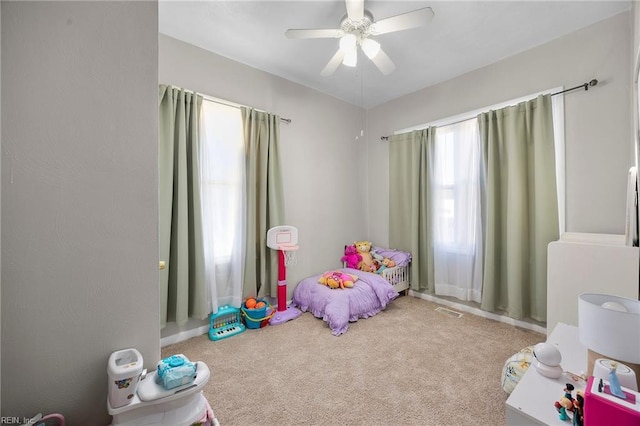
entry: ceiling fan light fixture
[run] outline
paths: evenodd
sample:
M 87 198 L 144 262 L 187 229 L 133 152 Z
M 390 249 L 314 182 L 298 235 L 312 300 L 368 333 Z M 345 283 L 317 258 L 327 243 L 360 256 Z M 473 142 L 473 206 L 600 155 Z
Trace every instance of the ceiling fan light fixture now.
M 357 38 L 355 34 L 347 34 L 343 36 L 342 36 L 339 43 L 340 48 L 345 54 L 349 54 L 351 52 L 356 50 L 356 46 Z
M 424 26 L 435 16 L 430 6 L 375 21 L 373 15 L 364 8 L 365 2 L 374 0 L 344 0 L 347 14 L 341 18 L 339 28 L 329 29 L 289 29 L 284 33 L 288 38 L 297 39 L 306 38 L 310 39 L 317 38 L 339 38 L 339 48 L 320 74 L 326 76 L 332 75 L 341 63 L 346 66 L 357 67 L 358 45 L 383 75 L 388 75 L 396 69 L 393 62 L 380 46 L 379 42 L 367 38 L 371 36 L 375 36 Z
M 367 38 L 366 38 L 362 41 L 361 45 L 362 49 L 369 59 L 372 59 L 376 57 L 380 50 L 380 43 L 374 40 Z
M 355 67 L 357 64 L 357 49 L 353 49 L 347 52 L 346 51 L 343 61 L 344 66 Z

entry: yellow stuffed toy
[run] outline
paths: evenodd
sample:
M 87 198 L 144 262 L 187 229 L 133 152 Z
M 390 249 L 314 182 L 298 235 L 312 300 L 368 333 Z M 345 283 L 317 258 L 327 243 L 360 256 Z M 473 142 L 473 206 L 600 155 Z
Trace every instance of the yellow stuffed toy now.
M 354 282 L 359 278 L 357 276 L 349 274 L 339 271 L 327 271 L 319 278 L 318 283 L 323 284 L 327 286 L 332 289 L 341 288 L 350 288 L 354 286 Z
M 371 242 L 367 241 L 355 241 L 354 244 L 356 248 L 359 255 L 362 256 L 362 259 L 358 265 L 358 269 L 367 272 L 375 272 L 377 268 L 374 263 L 373 258 L 371 254 Z

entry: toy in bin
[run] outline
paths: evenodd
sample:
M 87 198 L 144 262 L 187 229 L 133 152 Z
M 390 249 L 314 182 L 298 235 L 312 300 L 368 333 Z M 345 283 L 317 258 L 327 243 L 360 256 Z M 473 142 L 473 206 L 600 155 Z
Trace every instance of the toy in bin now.
M 190 362 L 183 354 L 177 354 L 163 359 L 158 363 L 157 370 L 157 383 L 162 384 L 165 389 L 171 389 L 188 384 L 193 383 L 197 375 L 197 364 Z
M 261 328 L 268 325 L 269 321 L 275 312 L 266 300 L 249 297 L 246 299 L 241 308 L 244 320 L 247 328 L 254 329 Z

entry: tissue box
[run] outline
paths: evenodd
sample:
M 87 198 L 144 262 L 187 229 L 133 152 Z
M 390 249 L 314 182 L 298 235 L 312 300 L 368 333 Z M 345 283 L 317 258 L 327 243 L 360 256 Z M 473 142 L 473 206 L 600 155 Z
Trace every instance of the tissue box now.
M 162 384 L 165 389 L 172 389 L 181 386 L 193 383 L 196 377 L 196 364 L 191 362 L 182 354 L 177 354 L 161 360 L 157 367 L 157 381 Z

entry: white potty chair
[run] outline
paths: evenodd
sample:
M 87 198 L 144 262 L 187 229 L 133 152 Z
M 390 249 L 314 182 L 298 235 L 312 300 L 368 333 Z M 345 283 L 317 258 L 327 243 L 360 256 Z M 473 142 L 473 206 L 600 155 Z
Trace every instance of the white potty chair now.
M 204 418 L 208 407 L 207 401 L 202 391 L 210 376 L 210 370 L 204 362 L 197 361 L 196 378 L 192 383 L 167 390 L 156 380 L 157 370 L 145 376 L 143 372 L 139 372 L 139 380 L 133 380 L 133 385 L 137 384 L 137 391 L 134 386 L 126 396 L 128 402 L 124 405 L 113 407 L 121 404 L 122 397 L 111 395 L 117 391 L 111 391 L 107 403 L 108 413 L 113 416 L 112 426 L 190 426 Z M 135 369 L 140 361 L 135 358 L 140 354 L 136 351 L 127 350 L 112 354 L 113 357 L 123 356 Z M 110 376 L 118 373 L 117 366 L 111 369 L 111 361 L 116 365 L 117 361 L 110 358 Z M 133 355 L 133 360 L 127 359 Z

